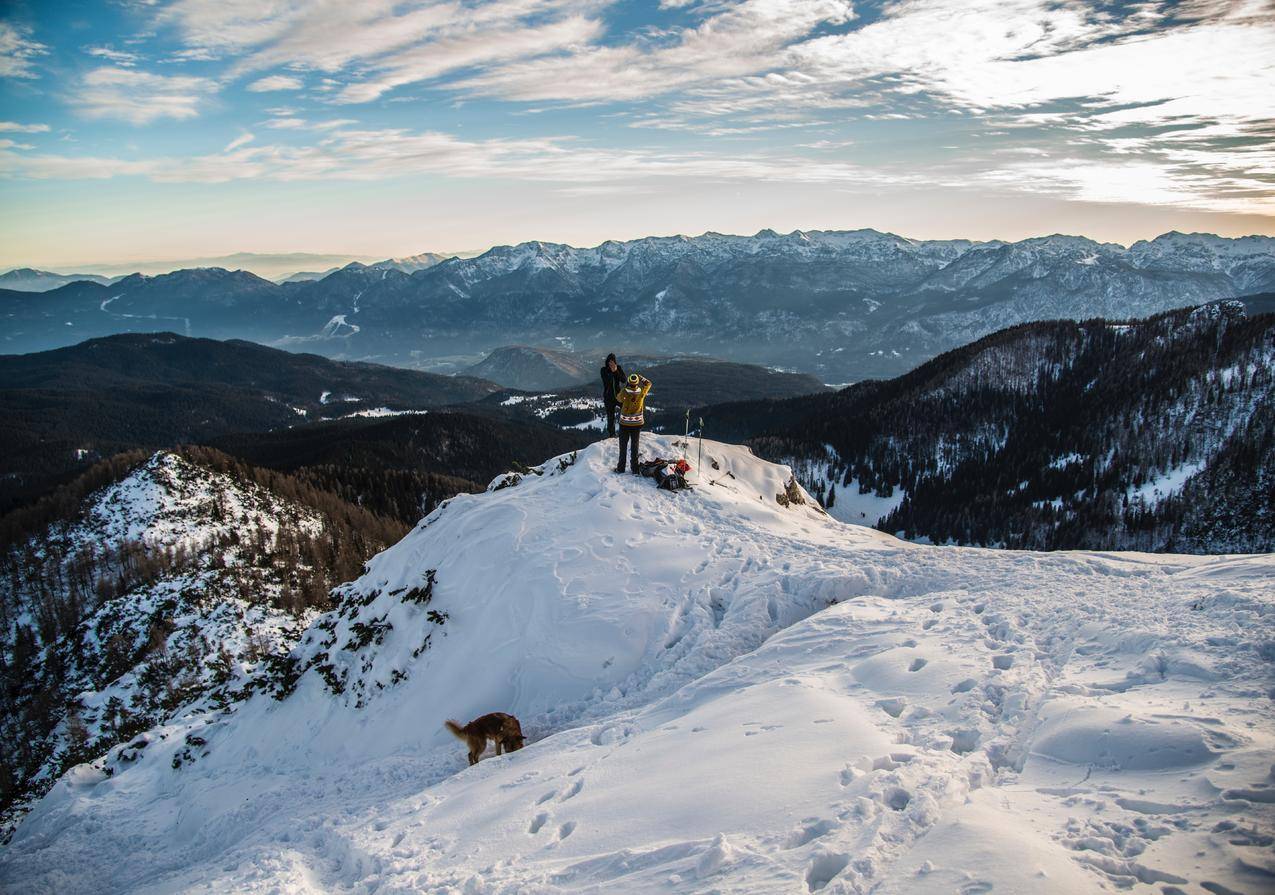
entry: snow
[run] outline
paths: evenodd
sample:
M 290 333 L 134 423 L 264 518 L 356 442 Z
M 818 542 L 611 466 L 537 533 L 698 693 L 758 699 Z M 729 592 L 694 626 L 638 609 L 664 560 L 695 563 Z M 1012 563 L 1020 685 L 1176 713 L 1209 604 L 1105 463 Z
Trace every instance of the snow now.
M 359 333 L 361 326 L 347 322 L 346 314 L 334 315 L 324 326 L 319 333 L 319 338 L 333 338 L 353 335 Z M 354 312 L 357 313 L 357 305 Z
M 128 764 L 110 760 L 71 770 L 25 821 L 0 859 L 4 887 L 23 892 L 426 892 L 437 893 L 1129 891 L 1255 892 L 1270 886 L 1275 714 L 1271 706 L 1275 563 L 1270 556 L 1206 557 L 1077 552 L 1045 554 L 917 545 L 832 519 L 810 503 L 780 504 L 790 469 L 757 460 L 746 448 L 705 441 L 705 465 L 718 477 L 684 493 L 659 492 L 648 479 L 611 473 L 616 443 L 603 442 L 445 503 L 338 592 L 342 608 L 318 619 L 293 655 L 307 670 L 286 699 L 257 695 L 230 711 L 191 717 L 152 732 L 152 745 Z M 530 739 L 526 749 L 466 767 L 462 748 L 440 725 L 494 709 L 518 714 Z M 646 435 L 644 453 L 676 454 L 671 438 Z
M 1128 500 L 1143 502 L 1149 507 L 1153 507 L 1163 500 L 1180 492 L 1190 478 L 1208 467 L 1207 460 L 1199 460 L 1184 464 L 1146 482 L 1140 486 L 1131 486 L 1128 490 Z
M 181 550 L 196 558 L 179 569 L 135 585 L 125 594 L 94 601 L 71 639 L 42 645 L 59 654 L 67 670 L 67 697 L 76 696 L 87 741 L 111 743 L 108 704 L 115 700 L 124 709 L 144 717 L 158 711 L 147 699 L 152 686 L 139 679 L 138 671 L 166 666 L 171 677 L 180 672 L 190 693 L 208 694 L 213 688 L 214 662 L 227 660 L 225 684 L 232 689 L 244 686 L 260 656 L 287 649 L 315 613 L 308 609 L 300 620 L 277 607 L 282 585 L 277 574 L 258 574 L 251 602 L 240 597 L 227 570 L 242 558 L 230 535 L 250 537 L 259 529 L 273 539 L 283 526 L 303 535 L 317 535 L 322 529 L 321 519 L 311 510 L 285 503 L 263 488 L 199 467 L 170 452 L 159 452 L 123 478 L 91 495 L 79 520 L 54 524 L 24 549 L 35 557 L 48 556 L 56 546 L 68 578 L 84 558 L 95 556 L 100 579 L 122 574 L 106 556 L 120 553 L 128 542 L 144 542 L 154 551 Z M 68 729 L 64 720 L 53 731 L 49 749 L 36 742 L 38 754 L 47 756 L 31 779 L 39 788 L 51 785 L 61 762 L 56 753 L 68 745 Z M 24 588 L 0 582 L 0 598 L 18 623 L 29 624 L 40 611 Z M 122 649 L 130 658 L 122 664 L 103 660 L 104 650 Z M 197 716 L 207 711 L 200 698 L 176 714 Z M 12 630 L 0 632 L 3 648 L 12 648 Z M 3 817 L 5 830 L 16 815 Z
M 399 416 L 406 415 L 424 415 L 430 411 L 424 410 L 396 410 L 382 405 L 381 407 L 369 408 L 343 415 L 341 418 L 351 418 L 355 417 L 370 418 L 378 418 Z
M 883 497 L 870 490 L 866 493 L 860 493 L 860 483 L 853 477 L 849 483 L 844 485 L 839 481 L 834 482 L 824 478 L 828 486 L 836 485 L 836 497 L 832 507 L 828 508 L 829 515 L 845 523 L 873 527 L 900 506 L 906 496 L 904 489 L 900 486 L 896 486 L 891 496 Z

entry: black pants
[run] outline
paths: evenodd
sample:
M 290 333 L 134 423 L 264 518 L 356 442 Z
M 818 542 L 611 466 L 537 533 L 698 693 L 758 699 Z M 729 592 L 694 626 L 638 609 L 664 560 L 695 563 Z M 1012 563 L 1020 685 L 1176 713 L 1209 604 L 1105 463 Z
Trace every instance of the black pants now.
M 618 405 L 613 403 L 606 403 L 605 406 L 607 418 L 606 430 L 606 434 L 608 438 L 615 436 L 615 431 L 616 417 L 618 410 Z
M 638 464 L 639 439 L 641 430 L 641 426 L 627 426 L 621 425 L 619 432 L 619 457 L 616 470 L 623 472 L 625 467 L 626 444 L 629 451 L 629 465 L 633 471 L 637 471 Z

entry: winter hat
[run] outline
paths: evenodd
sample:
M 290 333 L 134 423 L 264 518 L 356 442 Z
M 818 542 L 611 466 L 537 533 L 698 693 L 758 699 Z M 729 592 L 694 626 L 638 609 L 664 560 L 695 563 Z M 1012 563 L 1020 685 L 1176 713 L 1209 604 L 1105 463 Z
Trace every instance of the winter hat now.
M 630 386 L 636 386 L 639 384 L 640 378 L 637 373 L 633 373 L 628 376 L 628 382 Z
M 609 363 L 617 360 L 615 353 L 609 353 L 605 359 L 604 363 Z

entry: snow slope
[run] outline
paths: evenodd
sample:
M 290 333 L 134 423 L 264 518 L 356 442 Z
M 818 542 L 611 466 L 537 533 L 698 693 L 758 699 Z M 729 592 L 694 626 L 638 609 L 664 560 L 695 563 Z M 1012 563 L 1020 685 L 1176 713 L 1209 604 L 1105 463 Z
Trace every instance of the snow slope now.
M 789 469 L 755 459 L 743 448 L 705 441 L 706 470 L 692 493 L 666 494 L 644 479 L 611 473 L 613 440 L 446 503 L 339 592 L 342 607 L 316 621 L 296 651 L 279 700 L 265 696 L 152 732 L 152 745 L 128 764 L 115 757 L 71 771 L 28 817 L 0 858 L 0 881 L 12 891 L 557 893 L 562 892 L 1258 892 L 1271 886 L 1275 747 L 1271 558 L 1008 552 L 912 545 L 788 500 Z M 531 739 L 525 750 L 465 767 L 462 746 L 440 729 L 444 717 L 466 719 L 494 709 L 517 713 Z M 648 437 L 644 452 L 676 453 L 671 439 Z
M 324 522 L 314 510 L 284 501 L 262 487 L 193 464 L 174 453 L 160 451 L 121 479 L 90 495 L 76 520 L 56 523 L 14 553 L 21 559 L 0 580 L 5 626 L 0 632 L 0 655 L 12 659 L 17 628 L 31 628 L 33 637 L 43 638 L 40 600 L 32 583 L 40 564 L 59 566 L 61 574 L 47 577 L 66 583 L 46 598 L 85 603 L 84 613 L 59 640 L 38 640 L 40 659 L 24 671 L 34 692 L 16 694 L 15 707 L 49 697 L 58 709 L 48 711 L 55 724 L 46 733 L 16 712 L 0 720 L 0 743 L 19 737 L 34 755 L 11 783 L 23 795 L 12 811 L 0 814 L 0 833 L 6 832 L 28 799 L 51 787 L 73 742 L 70 719 L 59 710 L 64 703 L 77 702 L 82 752 L 95 756 L 122 742 L 134 742 L 132 733 L 170 715 L 206 712 L 205 698 L 240 690 L 263 658 L 289 648 L 316 613 L 310 608 L 293 615 L 280 606 L 286 572 L 255 562 L 284 536 L 317 536 Z M 71 579 L 80 579 L 80 597 L 68 598 Z M 136 569 L 149 560 L 150 572 Z

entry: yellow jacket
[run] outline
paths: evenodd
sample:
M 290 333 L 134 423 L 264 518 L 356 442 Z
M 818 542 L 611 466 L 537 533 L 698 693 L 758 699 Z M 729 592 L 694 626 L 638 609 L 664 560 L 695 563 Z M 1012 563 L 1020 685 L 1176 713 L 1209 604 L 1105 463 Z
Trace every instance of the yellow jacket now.
M 617 393 L 617 399 L 619 403 L 619 421 L 621 426 L 630 427 L 640 427 L 644 425 L 644 405 L 645 399 L 652 386 L 652 382 L 642 377 L 636 387 L 627 385 Z

